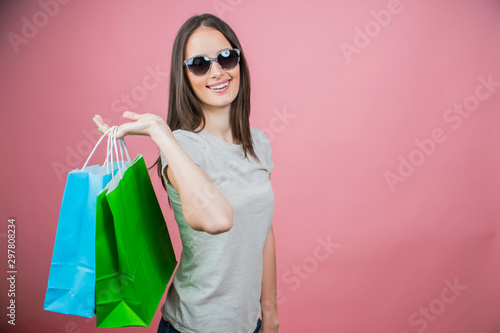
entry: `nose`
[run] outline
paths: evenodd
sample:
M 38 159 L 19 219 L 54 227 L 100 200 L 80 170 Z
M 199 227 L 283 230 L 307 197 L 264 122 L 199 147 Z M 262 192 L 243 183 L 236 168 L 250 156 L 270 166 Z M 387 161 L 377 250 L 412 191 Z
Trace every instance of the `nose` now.
M 213 61 L 212 64 L 211 68 L 209 73 L 211 77 L 219 77 L 223 75 L 224 75 L 225 71 L 221 68 L 217 62 Z

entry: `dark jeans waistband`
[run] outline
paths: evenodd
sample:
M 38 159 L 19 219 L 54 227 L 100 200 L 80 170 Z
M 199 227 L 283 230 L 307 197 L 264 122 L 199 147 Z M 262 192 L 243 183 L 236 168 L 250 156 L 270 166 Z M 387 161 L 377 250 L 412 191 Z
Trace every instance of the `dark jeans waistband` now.
M 159 326 L 157 332 L 160 333 L 182 333 L 174 328 L 171 324 L 162 317 L 160 321 Z M 259 317 L 256 328 L 253 333 L 258 333 L 259 330 L 261 325 L 261 320 Z

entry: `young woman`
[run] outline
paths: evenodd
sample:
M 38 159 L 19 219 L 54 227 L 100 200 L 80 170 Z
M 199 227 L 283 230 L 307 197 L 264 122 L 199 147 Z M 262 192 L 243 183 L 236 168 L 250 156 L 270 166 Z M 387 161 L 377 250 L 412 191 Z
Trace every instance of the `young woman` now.
M 273 166 L 270 141 L 262 131 L 249 125 L 250 105 L 250 76 L 244 52 L 233 30 L 222 20 L 210 14 L 192 16 L 181 27 L 174 42 L 171 65 L 169 102 L 167 120 L 153 114 L 142 114 L 126 111 L 122 116 L 132 121 L 118 126 L 117 137 L 128 135 L 149 135 L 159 148 L 160 155 L 156 163 L 162 183 L 168 194 L 169 207 L 173 207 L 183 246 L 179 264 L 162 307 L 162 317 L 157 332 L 208 333 L 276 333 L 279 325 L 276 294 L 276 266 L 274 236 L 272 225 L 274 198 L 270 177 Z M 105 131 L 110 128 L 97 114 L 94 119 L 100 130 Z

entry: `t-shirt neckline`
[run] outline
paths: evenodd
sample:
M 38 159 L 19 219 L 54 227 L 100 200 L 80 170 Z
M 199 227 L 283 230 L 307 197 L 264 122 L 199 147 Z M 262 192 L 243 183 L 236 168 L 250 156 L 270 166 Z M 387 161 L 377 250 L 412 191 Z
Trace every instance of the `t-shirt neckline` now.
M 224 145 L 224 146 L 234 150 L 239 150 L 242 148 L 242 144 L 233 144 L 225 141 L 213 135 L 206 131 L 207 130 L 202 129 L 199 133 L 204 133 L 206 137 L 207 137 L 219 143 L 220 144 Z M 200 129 L 201 127 L 198 126 L 196 130 Z

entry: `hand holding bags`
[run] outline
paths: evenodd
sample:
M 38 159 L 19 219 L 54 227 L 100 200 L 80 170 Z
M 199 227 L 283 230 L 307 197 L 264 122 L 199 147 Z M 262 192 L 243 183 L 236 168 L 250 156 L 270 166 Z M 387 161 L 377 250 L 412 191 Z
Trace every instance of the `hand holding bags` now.
M 82 170 L 76 169 L 69 173 L 62 202 L 44 306 L 46 310 L 92 318 L 97 311 L 97 327 L 149 326 L 177 263 L 166 225 L 146 168 L 142 154 L 131 162 L 123 139 L 118 140 L 123 161 L 113 162 L 113 147 L 118 160 L 117 142 L 115 135 L 116 126 L 105 132 L 109 134 L 107 160 L 102 167 L 98 165 L 86 167 L 91 157 L 104 136 L 97 143 Z M 128 162 L 124 162 L 123 151 L 127 154 Z
M 138 155 L 132 162 L 119 164 L 119 171 L 102 191 L 98 194 L 96 210 L 96 298 L 97 327 L 149 326 L 177 263 L 167 228 L 142 155 Z
M 60 211 L 58 224 L 44 305 L 44 310 L 92 318 L 95 313 L 95 219 L 96 199 L 97 195 L 112 178 L 112 173 L 117 171 L 116 164 L 109 163 L 107 158 L 103 166 L 95 165 L 86 167 L 93 154 L 105 135 L 97 143 L 82 169 L 73 170 L 68 174 Z M 110 140 L 108 140 L 108 153 L 110 146 Z

